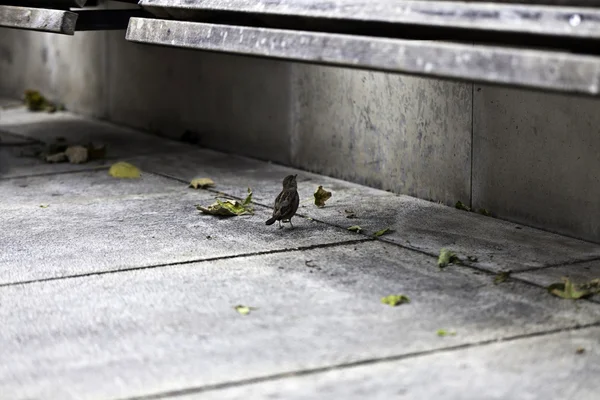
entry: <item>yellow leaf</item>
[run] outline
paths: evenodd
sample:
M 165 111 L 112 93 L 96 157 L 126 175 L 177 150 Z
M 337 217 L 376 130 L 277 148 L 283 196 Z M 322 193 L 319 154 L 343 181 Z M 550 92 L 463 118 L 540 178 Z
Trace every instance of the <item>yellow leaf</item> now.
M 113 177 L 118 178 L 139 178 L 141 175 L 140 170 L 136 167 L 128 163 L 124 162 L 117 162 L 111 166 L 109 170 L 109 174 Z
M 347 228 L 347 230 L 358 233 L 362 232 L 362 228 L 360 226 L 356 225 L 355 226 L 351 226 Z
M 233 308 L 237 311 L 237 312 L 243 315 L 248 315 L 252 310 L 256 310 L 258 308 L 246 306 L 240 305 L 238 305 Z
M 446 267 L 450 264 L 458 262 L 459 260 L 457 256 L 454 252 L 451 251 L 446 249 L 442 249 L 438 258 L 438 267 L 440 268 L 444 268 Z
M 399 294 L 401 295 L 390 295 L 382 298 L 381 301 L 383 304 L 387 304 L 391 306 L 396 306 L 405 303 L 410 303 L 410 299 L 407 296 Z
M 215 183 L 212 179 L 208 178 L 194 178 L 190 183 L 189 187 L 191 187 L 195 189 L 201 188 L 202 189 L 209 187 L 214 187 Z

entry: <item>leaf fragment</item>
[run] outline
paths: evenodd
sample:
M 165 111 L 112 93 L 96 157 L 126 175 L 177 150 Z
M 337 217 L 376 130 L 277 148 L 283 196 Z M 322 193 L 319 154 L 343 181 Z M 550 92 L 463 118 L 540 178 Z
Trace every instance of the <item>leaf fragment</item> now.
M 362 228 L 360 226 L 356 225 L 346 228 L 348 229 L 347 230 L 358 233 L 360 233 L 362 232 Z
M 347 209 L 343 211 L 346 213 L 346 218 L 353 219 L 351 218 L 356 218 L 356 215 L 354 211 L 350 209 Z
M 109 172 L 110 175 L 115 178 L 123 178 L 127 179 L 132 178 L 140 178 L 141 174 L 139 169 L 133 165 L 129 163 L 125 162 L 117 162 L 110 167 Z
M 323 207 L 325 206 L 325 202 L 332 197 L 332 193 L 322 188 L 324 187 L 320 185 L 314 193 L 314 204 L 318 207 Z
M 389 295 L 381 298 L 381 303 L 390 305 L 391 306 L 397 306 L 401 304 L 408 303 L 410 303 L 410 299 L 406 296 L 401 294 L 397 295 Z
M 480 208 L 477 210 L 477 214 L 478 213 L 485 216 L 492 216 L 491 212 L 488 210 L 484 208 Z
M 461 201 L 457 201 L 456 205 L 455 203 L 455 208 L 459 209 L 460 210 L 467 211 L 471 211 L 471 208 L 467 206 Z
M 65 152 L 61 152 L 54 154 L 45 156 L 45 161 L 48 163 L 59 163 L 64 162 L 67 160 L 67 156 Z
M 39 91 L 33 90 L 25 90 L 24 95 L 24 102 L 28 110 L 33 112 L 40 111 L 55 112 L 60 107 L 43 96 Z
M 457 263 L 459 260 L 458 256 L 453 252 L 447 249 L 443 248 L 442 250 L 441 248 L 440 254 L 438 258 L 438 263 L 437 263 L 439 268 L 444 268 L 446 267 L 450 264 Z
M 478 262 L 478 257 L 474 256 L 467 256 L 467 260 L 471 262 Z
M 215 183 L 212 179 L 208 178 L 195 178 L 190 182 L 189 187 L 196 189 L 204 189 L 208 187 L 214 187 Z
M 252 204 L 252 190 L 248 187 L 248 195 L 242 204 L 237 200 L 223 200 L 216 199 L 216 202 L 207 207 L 200 205 L 196 205 L 196 208 L 205 214 L 230 217 L 233 216 L 238 216 L 246 214 L 252 214 L 254 210 Z
M 574 284 L 567 276 L 562 278 L 563 283 L 556 283 L 549 285 L 547 289 L 551 294 L 564 299 L 576 300 L 600 293 L 600 280 L 595 279 L 583 284 Z
M 247 315 L 252 311 L 257 309 L 258 308 L 247 306 L 241 305 L 237 305 L 233 308 L 240 314 L 243 315 Z
M 389 228 L 385 228 L 374 233 L 374 236 L 377 237 L 384 236 L 382 235 L 393 233 L 394 231 L 394 230 L 388 227 Z
M 585 352 L 585 348 L 581 347 L 578 347 L 575 352 L 577 353 L 575 354 L 584 354 Z
M 84 163 L 88 161 L 88 148 L 81 146 L 70 146 L 65 150 L 65 154 L 71 164 L 79 164 Z
M 252 197 L 253 193 L 250 187 L 249 186 L 247 190 L 248 194 L 243 203 L 244 206 L 247 207 L 252 203 Z
M 505 271 L 501 271 L 495 275 L 494 280 L 494 284 L 499 284 L 504 282 L 508 280 L 509 279 L 512 272 L 511 270 L 507 270 Z
M 456 334 L 456 332 L 454 331 L 449 331 L 444 329 L 440 329 L 438 330 L 437 330 L 436 334 L 441 337 L 450 336 L 455 336 Z
M 43 208 L 47 208 L 50 206 L 47 204 L 42 204 L 38 207 Z

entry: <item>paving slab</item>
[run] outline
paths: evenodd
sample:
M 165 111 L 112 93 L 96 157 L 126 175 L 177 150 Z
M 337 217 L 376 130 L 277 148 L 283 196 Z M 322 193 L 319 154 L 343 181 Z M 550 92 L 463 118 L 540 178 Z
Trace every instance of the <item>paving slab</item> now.
M 91 142 L 97 145 L 106 145 L 107 149 L 106 159 L 75 165 L 67 163 L 49 164 L 43 162 L 33 155 L 35 147 L 7 150 L 3 148 L 1 156 L 4 160 L 4 172 L 1 178 L 6 178 L 44 173 L 57 173 L 85 169 L 92 167 L 107 165 L 117 159 L 141 154 L 164 153 L 187 150 L 190 146 L 183 143 L 167 139 L 104 122 L 78 116 L 68 112 L 47 113 L 43 112 L 29 112 L 23 107 L 8 110 L 4 110 L 0 116 L 0 130 L 12 134 L 46 143 L 54 142 L 58 137 L 65 138 L 68 143 L 77 144 L 87 144 Z
M 600 328 L 590 328 L 573 332 L 565 332 L 539 337 L 475 347 L 464 350 L 440 353 L 396 361 L 345 369 L 338 369 L 322 373 L 239 386 L 223 390 L 213 390 L 175 397 L 182 400 L 209 399 L 227 400 L 232 399 L 369 399 L 377 400 L 400 399 L 494 400 L 570 398 L 584 400 L 597 400 L 600 384 L 597 378 L 600 373 Z M 585 349 L 581 355 L 576 352 L 578 348 Z
M 252 187 L 257 201 L 270 207 L 281 187 L 281 181 L 286 174 L 297 173 L 301 204 L 298 213 L 345 229 L 353 225 L 360 225 L 368 236 L 388 226 L 396 231 L 381 238 L 432 255 L 437 255 L 443 247 L 451 248 L 464 259 L 468 256 L 478 257 L 476 266 L 492 271 L 510 269 L 514 271 L 600 257 L 600 245 L 579 240 L 452 208 L 439 204 L 406 196 L 397 196 L 390 193 L 294 169 L 200 149 L 194 149 L 188 152 L 156 158 L 150 155 L 134 159 L 145 169 L 187 181 L 197 176 L 211 177 L 217 184 L 216 189 L 242 198 L 248 185 Z M 320 184 L 334 194 L 323 209 L 313 205 L 313 193 Z M 353 210 L 357 218 L 349 219 L 345 210 Z
M 409 356 L 423 352 L 600 322 L 600 305 L 589 302 L 574 303 L 552 297 L 543 290 L 517 281 L 494 286 L 490 275 L 460 266 L 440 271 L 431 257 L 376 240 L 366 243 L 217 260 L 207 262 L 0 287 L 0 317 L 4 324 L 0 334 L 0 385 L 6 398 L 58 398 L 63 399 L 120 398 L 167 392 L 386 357 Z M 381 296 L 401 293 L 409 296 L 412 302 L 393 308 L 380 302 Z M 259 244 L 266 235 L 239 230 L 236 236 Z M 258 307 L 248 315 L 240 315 L 232 308 L 237 304 Z M 439 337 L 435 332 L 441 328 L 457 331 L 457 336 Z M 160 257 L 160 248 L 140 245 L 155 258 Z M 525 380 L 521 364 L 514 366 L 518 378 Z M 172 237 L 171 246 L 181 248 L 182 238 Z M 181 237 L 180 222 L 173 229 Z M 132 257 L 124 250 L 121 254 L 126 259 Z M 74 254 L 78 265 L 86 264 Z M 427 363 L 418 363 L 424 371 Z M 458 371 L 445 371 L 462 376 Z M 219 246 L 217 237 L 212 246 Z
M 562 265 L 544 269 L 524 272 L 515 274 L 514 277 L 524 280 L 543 287 L 547 287 L 554 283 L 560 283 L 563 277 L 567 277 L 572 281 L 576 283 L 584 283 L 594 279 L 600 279 L 600 261 L 591 261 L 589 262 L 580 263 L 569 265 Z M 600 302 L 600 295 L 595 295 L 591 297 L 592 301 Z
M 226 218 L 202 214 L 195 208 L 196 204 L 210 205 L 214 202 L 215 194 L 207 191 L 191 189 L 179 182 L 149 174 L 140 181 L 121 181 L 109 177 L 106 170 L 91 172 L 15 179 L 0 181 L 3 198 L 0 204 L 3 225 L 17 228 L 0 230 L 0 242 L 4 245 L 0 256 L 0 285 L 17 282 L 150 266 L 160 264 L 186 262 L 195 260 L 356 240 L 356 235 L 325 224 L 299 218 L 294 220 L 294 229 L 282 229 L 264 224 L 273 211 L 257 205 L 254 215 Z
M 5 97 L 0 96 L 0 110 L 7 108 L 11 108 L 19 106 L 21 106 L 23 102 L 21 100 Z M 0 113 L 0 118 L 2 118 L 1 114 Z

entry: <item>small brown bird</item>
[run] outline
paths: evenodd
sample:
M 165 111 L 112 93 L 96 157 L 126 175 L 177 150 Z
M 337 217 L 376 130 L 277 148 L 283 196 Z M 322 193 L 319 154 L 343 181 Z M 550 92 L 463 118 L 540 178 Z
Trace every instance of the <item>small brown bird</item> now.
M 297 183 L 296 179 L 297 175 L 287 175 L 283 181 L 283 189 L 276 199 L 274 204 L 273 217 L 266 221 L 266 225 L 272 225 L 275 221 L 279 221 L 279 228 L 282 228 L 281 222 L 289 222 L 292 228 L 291 218 L 295 215 L 299 205 L 299 195 L 297 191 Z

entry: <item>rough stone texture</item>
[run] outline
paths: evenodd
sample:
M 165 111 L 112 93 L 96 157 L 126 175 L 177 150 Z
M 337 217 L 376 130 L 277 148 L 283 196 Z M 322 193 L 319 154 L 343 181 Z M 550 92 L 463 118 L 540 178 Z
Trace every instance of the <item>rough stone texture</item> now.
M 600 334 L 599 328 L 557 334 L 507 343 L 500 343 L 453 352 L 441 353 L 398 361 L 347 369 L 329 371 L 322 374 L 276 380 L 264 383 L 240 386 L 225 390 L 203 392 L 175 398 L 184 400 L 203 399 L 214 399 L 223 400 L 249 398 L 256 399 L 362 399 L 367 398 L 375 400 L 400 399 L 423 399 L 478 400 L 483 398 L 496 400 L 523 399 L 551 399 L 560 395 L 579 399 L 592 400 L 597 398 L 599 385 L 594 376 L 600 373 L 600 347 L 597 339 Z M 585 354 L 576 354 L 576 348 L 585 348 Z
M 475 255 L 479 260 L 473 265 L 493 271 L 509 269 L 518 270 L 600 257 L 600 245 L 565 237 L 488 217 L 405 196 L 400 196 L 321 176 L 271 164 L 267 164 L 239 157 L 233 157 L 210 151 L 194 149 L 188 152 L 158 158 L 153 156 L 132 158 L 132 162 L 146 170 L 172 177 L 188 182 L 194 177 L 210 177 L 218 184 L 215 188 L 243 199 L 248 186 L 255 191 L 254 199 L 269 207 L 281 189 L 281 181 L 287 174 L 298 173 L 298 186 L 301 199 L 299 213 L 344 229 L 353 225 L 360 225 L 368 236 L 388 226 L 396 231 L 381 238 L 435 256 L 445 247 L 457 252 L 462 259 Z M 323 209 L 314 206 L 314 191 L 320 185 L 333 193 Z M 357 218 L 347 218 L 346 210 L 353 210 Z
M 484 86 L 476 88 L 474 103 L 473 180 L 473 206 L 488 208 L 504 218 L 557 231 L 593 241 L 600 241 L 600 203 L 597 199 L 600 195 L 600 152 L 600 116 L 598 109 L 600 101 L 592 99 L 574 99 L 566 96 L 544 94 Z
M 215 384 L 383 357 L 395 356 L 591 323 L 600 321 L 600 307 L 591 303 L 572 304 L 549 296 L 542 290 L 518 283 L 493 285 L 490 277 L 468 269 L 440 272 L 429 257 L 381 242 L 216 261 L 204 263 L 6 287 L 0 290 L 0 315 L 5 324 L 0 333 L 2 365 L 0 379 L 4 395 L 13 398 L 49 396 L 53 398 L 117 398 Z M 394 308 L 380 303 L 380 296 L 402 292 L 412 299 L 411 303 Z M 250 315 L 241 316 L 232 309 L 237 303 L 257 307 Z M 441 328 L 457 330 L 457 336 L 441 338 L 435 332 Z M 244 232 L 234 232 L 233 237 L 244 238 Z M 306 267 L 307 260 L 312 260 L 317 267 Z M 114 248 L 114 254 L 124 254 Z
M 471 150 L 471 85 L 396 76 L 388 74 L 299 65 L 294 67 L 294 92 L 296 96 L 293 113 L 293 164 L 301 168 L 405 194 L 452 204 L 459 198 L 469 199 Z

